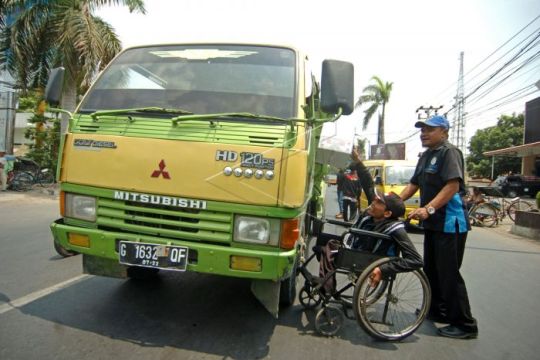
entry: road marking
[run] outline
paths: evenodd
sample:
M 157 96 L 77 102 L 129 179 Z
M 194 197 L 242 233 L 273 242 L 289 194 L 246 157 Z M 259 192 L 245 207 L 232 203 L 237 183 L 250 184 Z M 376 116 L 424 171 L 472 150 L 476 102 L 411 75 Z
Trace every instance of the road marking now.
M 24 296 L 17 299 L 4 304 L 0 305 L 0 315 L 14 309 L 16 309 L 26 305 L 32 302 L 50 294 L 63 289 L 67 287 L 72 284 L 91 276 L 87 274 L 83 274 L 65 281 L 54 285 L 45 289 L 39 290 L 33 293 Z

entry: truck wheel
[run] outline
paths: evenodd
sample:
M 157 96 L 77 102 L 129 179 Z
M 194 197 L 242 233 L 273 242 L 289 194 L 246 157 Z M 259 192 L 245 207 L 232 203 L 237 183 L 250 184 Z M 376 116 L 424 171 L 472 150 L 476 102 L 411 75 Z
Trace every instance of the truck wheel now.
M 298 258 L 293 267 L 290 277 L 285 279 L 281 280 L 280 289 L 280 305 L 283 307 L 287 307 L 292 306 L 296 298 L 297 269 L 298 263 Z
M 70 257 L 78 254 L 78 252 L 66 249 L 55 241 L 53 241 L 55 251 L 61 256 L 64 257 Z
M 507 193 L 507 197 L 514 198 L 518 196 L 518 195 L 516 190 L 509 190 Z
M 153 268 L 149 268 L 136 266 L 132 266 L 127 269 L 127 276 L 132 279 L 137 280 L 149 280 L 157 277 L 157 275 L 159 271 L 159 269 Z

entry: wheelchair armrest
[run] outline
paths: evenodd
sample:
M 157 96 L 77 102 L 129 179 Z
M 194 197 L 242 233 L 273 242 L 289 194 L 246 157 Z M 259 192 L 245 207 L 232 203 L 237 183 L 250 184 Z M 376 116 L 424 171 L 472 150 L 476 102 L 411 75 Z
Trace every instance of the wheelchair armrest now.
M 348 222 L 333 220 L 325 220 L 324 223 L 328 223 L 329 224 L 341 226 L 349 228 L 354 224 L 352 224 Z
M 393 238 L 390 235 L 384 234 L 377 232 L 360 229 L 353 228 L 349 228 L 349 232 L 356 235 L 361 235 L 368 236 L 381 239 L 390 240 Z

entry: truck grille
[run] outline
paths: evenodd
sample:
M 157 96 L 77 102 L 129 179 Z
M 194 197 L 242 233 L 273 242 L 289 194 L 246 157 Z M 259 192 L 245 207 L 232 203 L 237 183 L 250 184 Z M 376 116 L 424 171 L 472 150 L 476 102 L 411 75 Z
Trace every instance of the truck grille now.
M 133 233 L 139 233 L 170 238 L 174 238 L 191 241 L 227 243 L 231 242 L 232 236 L 232 214 L 228 213 L 194 209 L 182 209 L 177 207 L 149 204 L 118 200 L 98 198 L 97 223 L 99 228 L 114 231 L 121 231 Z
M 91 118 L 83 116 L 77 119 L 72 132 L 82 134 L 96 134 L 138 137 L 150 137 L 158 139 L 165 139 L 187 141 L 208 142 L 247 145 L 279 147 L 290 146 L 291 140 L 289 132 L 292 128 L 286 123 L 254 123 L 223 121 L 217 121 L 215 126 L 211 126 L 205 121 L 191 121 L 181 122 L 176 126 L 172 126 L 170 119 L 136 119 L 132 123 L 121 117 L 102 116 L 96 123 Z

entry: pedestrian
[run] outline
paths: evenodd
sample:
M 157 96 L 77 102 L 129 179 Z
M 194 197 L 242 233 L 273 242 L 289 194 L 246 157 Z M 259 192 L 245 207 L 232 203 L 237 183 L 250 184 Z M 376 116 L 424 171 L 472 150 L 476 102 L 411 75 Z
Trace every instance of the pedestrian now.
M 4 151 L 0 151 L 0 190 L 2 191 L 6 191 L 7 187 L 7 160 L 5 157 L 5 153 Z
M 345 174 L 344 173 L 344 169 L 339 169 L 337 176 L 336 182 L 337 188 L 337 198 L 339 209 L 339 213 L 334 216 L 338 219 L 343 219 L 343 211 L 344 213 L 343 204 L 343 186 Z
M 355 170 L 347 169 L 344 174 L 343 187 L 343 220 L 347 222 L 348 221 L 353 221 L 358 209 L 357 205 L 360 186 L 357 175 Z
M 420 128 L 422 146 L 427 148 L 418 161 L 415 172 L 407 186 L 399 196 L 406 201 L 420 188 L 420 207 L 410 213 L 408 217 L 422 221 L 424 232 L 424 270 L 429 280 L 432 292 L 431 306 L 427 319 L 449 324 L 437 330 L 441 336 L 464 339 L 476 338 L 478 334 L 477 321 L 472 315 L 464 279 L 460 273 L 469 226 L 466 207 L 462 197 L 465 193 L 464 176 L 464 162 L 462 153 L 458 148 L 448 142 L 449 123 L 445 117 L 436 115 L 424 122 L 420 121 L 416 122 L 415 127 Z

